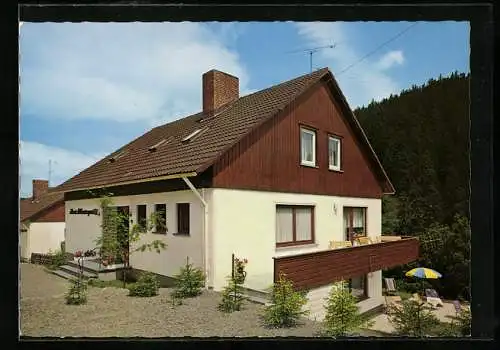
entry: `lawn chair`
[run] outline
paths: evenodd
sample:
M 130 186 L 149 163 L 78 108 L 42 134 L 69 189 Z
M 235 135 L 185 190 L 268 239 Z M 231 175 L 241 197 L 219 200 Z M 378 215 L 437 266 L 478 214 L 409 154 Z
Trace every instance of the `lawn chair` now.
M 368 237 L 360 237 L 357 239 L 361 246 L 362 245 L 372 244 L 372 242 L 370 238 Z
M 462 307 L 459 301 L 458 300 L 454 300 L 452 303 L 455 308 L 456 313 L 458 314 L 462 311 Z
M 395 295 L 396 293 L 396 286 L 394 278 L 384 278 L 385 283 L 386 287 L 386 293 L 391 295 Z
M 441 306 L 443 306 L 444 305 L 438 294 L 435 289 L 425 289 L 426 301 L 434 307 Z

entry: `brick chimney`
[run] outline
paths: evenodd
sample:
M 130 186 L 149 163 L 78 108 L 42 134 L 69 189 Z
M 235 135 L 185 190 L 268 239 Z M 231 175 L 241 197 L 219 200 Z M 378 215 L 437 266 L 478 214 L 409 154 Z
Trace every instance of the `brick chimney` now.
M 239 79 L 236 77 L 226 73 L 216 70 L 211 70 L 203 74 L 202 80 L 203 80 L 202 92 L 203 96 L 203 112 L 209 114 L 218 108 L 230 102 L 236 101 L 239 97 Z
M 35 178 L 32 182 L 32 196 L 34 200 L 38 199 L 43 195 L 48 192 L 48 191 L 49 184 L 47 180 L 37 180 Z

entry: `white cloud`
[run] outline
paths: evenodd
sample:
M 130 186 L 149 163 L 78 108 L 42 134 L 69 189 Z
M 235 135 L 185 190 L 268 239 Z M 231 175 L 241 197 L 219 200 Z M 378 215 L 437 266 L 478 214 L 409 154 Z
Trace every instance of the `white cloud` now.
M 238 54 L 227 47 L 226 42 L 233 42 L 237 34 L 234 24 L 217 24 L 218 31 L 206 24 L 190 22 L 174 23 L 58 23 L 28 24 L 21 29 L 21 113 L 32 114 L 46 118 L 83 119 L 106 119 L 120 122 L 143 120 L 153 125 L 201 110 L 201 74 L 213 68 L 225 71 L 240 78 L 240 91 L 245 94 L 249 76 L 241 63 Z
M 97 154 L 87 155 L 77 151 L 73 151 L 29 141 L 20 141 L 20 192 L 22 197 L 31 195 L 32 189 L 32 179 L 48 179 L 49 173 L 49 159 L 52 163 L 52 168 L 50 185 L 55 186 L 60 184 L 69 178 L 75 175 L 105 156 L 105 154 Z
M 366 52 L 360 52 L 348 43 L 353 40 L 351 40 L 346 30 L 346 24 L 343 22 L 305 22 L 296 24 L 299 34 L 312 45 L 317 46 L 329 45 L 335 43 L 335 48 L 318 51 L 315 55 L 316 67 L 320 63 L 329 66 L 338 82 L 352 109 L 353 108 L 367 104 L 373 99 L 378 100 L 388 96 L 392 93 L 396 93 L 401 90 L 398 84 L 385 70 L 392 65 L 403 61 L 403 54 L 401 51 L 401 58 L 395 54 L 391 54 L 382 65 L 376 61 L 374 62 L 369 59 L 360 61 L 363 56 Z M 356 63 L 353 67 L 343 72 L 340 71 L 354 63 Z
M 391 51 L 382 56 L 377 63 L 377 67 L 381 70 L 385 70 L 390 68 L 394 66 L 395 65 L 402 65 L 404 62 L 404 56 L 402 51 L 398 50 L 399 51 Z

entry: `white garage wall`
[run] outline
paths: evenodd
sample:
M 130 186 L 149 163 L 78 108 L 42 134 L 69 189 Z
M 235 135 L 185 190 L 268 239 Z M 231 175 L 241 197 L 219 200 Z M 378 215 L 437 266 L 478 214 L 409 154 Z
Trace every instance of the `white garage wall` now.
M 186 261 L 186 256 L 196 267 L 202 267 L 202 247 L 203 207 L 200 201 L 191 191 L 183 191 L 116 197 L 112 198 L 114 206 L 129 206 L 132 220 L 136 223 L 136 206 L 146 204 L 147 208 L 147 218 L 153 213 L 155 204 L 166 204 L 168 233 L 165 235 L 149 233 L 144 235 L 138 244 L 150 242 L 159 239 L 166 243 L 167 247 L 158 254 L 154 251 L 136 252 L 131 254 L 130 261 L 132 267 L 168 276 L 172 276 L 178 273 L 180 268 Z M 66 202 L 66 222 L 67 226 L 66 239 L 67 251 L 85 250 L 95 248 L 95 240 L 100 234 L 102 216 L 75 214 L 69 214 L 70 209 L 74 208 L 93 209 L 100 208 L 100 203 L 98 199 L 87 199 Z M 177 229 L 177 218 L 176 203 L 190 203 L 190 236 L 179 236 L 173 235 Z
M 46 254 L 50 251 L 53 252 L 60 250 L 60 245 L 64 238 L 65 222 L 34 222 L 31 223 L 27 232 L 21 232 L 21 256 L 25 258 L 30 258 L 32 253 L 39 253 Z
M 219 290 L 225 286 L 227 277 L 231 272 L 231 254 L 235 253 L 237 257 L 248 258 L 246 287 L 260 290 L 269 287 L 273 282 L 273 257 L 318 251 L 327 249 L 330 241 L 343 239 L 343 206 L 367 207 L 367 216 L 368 234 L 372 237 L 381 235 L 381 199 L 375 199 L 326 196 L 299 194 L 222 189 L 213 189 L 211 204 L 211 231 L 213 235 L 214 279 L 214 289 Z M 275 248 L 276 212 L 276 204 L 315 205 L 315 244 L 300 247 L 282 248 Z

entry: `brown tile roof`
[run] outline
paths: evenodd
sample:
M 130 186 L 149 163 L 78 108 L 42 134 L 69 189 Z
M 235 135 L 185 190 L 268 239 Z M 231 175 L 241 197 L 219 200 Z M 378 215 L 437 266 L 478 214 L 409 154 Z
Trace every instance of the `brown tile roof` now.
M 108 186 L 131 182 L 139 182 L 143 180 L 178 174 L 198 173 L 204 170 L 214 163 L 226 150 L 259 125 L 285 107 L 292 101 L 325 76 L 333 77 L 327 67 L 240 98 L 235 101 L 224 106 L 217 110 L 213 116 L 205 115 L 201 112 L 155 128 L 109 155 L 57 187 L 57 191 L 68 191 Z M 198 129 L 204 130 L 188 142 L 182 142 L 182 139 Z M 167 140 L 157 147 L 155 152 L 147 151 L 150 147 L 162 141 Z M 116 156 L 116 160 L 112 162 L 108 159 L 112 156 Z
M 39 198 L 39 199 L 34 201 L 33 198 L 22 198 L 20 201 L 20 222 L 28 220 L 43 210 L 49 208 L 59 202 L 64 200 L 64 195 L 60 192 L 55 192 L 48 190 L 50 191 Z

